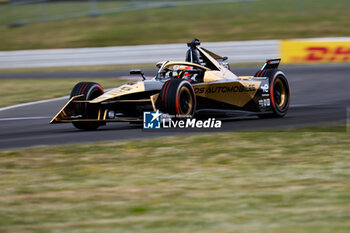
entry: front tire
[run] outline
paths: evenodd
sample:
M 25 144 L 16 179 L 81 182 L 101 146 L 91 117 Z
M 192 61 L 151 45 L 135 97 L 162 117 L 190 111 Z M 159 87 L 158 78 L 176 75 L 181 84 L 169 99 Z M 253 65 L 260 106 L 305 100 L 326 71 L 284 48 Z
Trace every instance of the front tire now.
M 174 79 L 166 82 L 163 86 L 159 96 L 160 96 L 159 107 L 163 113 L 167 113 L 171 115 L 175 115 L 176 118 L 181 118 L 181 116 L 192 117 L 194 116 L 196 108 L 196 98 L 194 90 L 192 86 L 188 81 L 179 79 Z
M 79 95 L 83 95 L 83 98 L 80 100 L 92 100 L 103 94 L 104 92 L 102 88 L 98 83 L 90 82 L 81 82 L 77 84 L 76 84 L 72 90 L 70 97 L 78 96 Z M 77 103 L 75 108 L 76 114 L 77 115 L 81 115 L 83 119 L 90 119 L 97 118 L 98 110 L 97 108 L 92 105 L 90 105 L 87 103 Z M 102 124 L 98 122 L 94 122 L 90 121 L 92 122 L 74 122 L 72 123 L 76 128 L 84 130 L 94 130 L 101 126 Z

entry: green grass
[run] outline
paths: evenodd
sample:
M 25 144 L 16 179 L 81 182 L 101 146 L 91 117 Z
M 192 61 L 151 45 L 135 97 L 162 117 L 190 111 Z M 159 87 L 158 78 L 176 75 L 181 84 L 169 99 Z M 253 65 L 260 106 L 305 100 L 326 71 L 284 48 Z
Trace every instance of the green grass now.
M 0 231 L 5 233 L 10 232 L 66 232 L 147 232 L 202 232 L 250 232 L 277 232 L 298 233 L 347 232 L 350 227 L 350 192 L 349 183 L 350 175 L 349 132 L 321 132 L 330 129 L 315 129 L 315 130 L 280 132 L 248 132 L 190 136 L 120 142 L 35 148 L 20 150 L 0 152 Z
M 22 73 L 39 73 L 50 72 L 71 71 L 96 71 L 117 70 L 121 70 L 142 69 L 157 69 L 156 65 L 154 64 L 131 64 L 129 65 L 107 65 L 85 66 L 80 66 L 58 67 L 53 67 L 31 68 L 8 68 L 0 69 L 0 74 Z M 256 65 L 258 64 L 249 63 L 245 63 L 247 64 L 232 64 L 232 66 L 241 66 Z
M 86 79 L 66 78 L 67 79 L 61 78 L 63 79 L 24 79 L 26 80 L 18 79 L 7 79 L 1 80 L 1 84 L 2 90 L 0 93 L 0 107 L 10 106 L 11 105 L 52 98 L 60 97 L 69 95 L 72 89 L 75 84 L 81 81 L 87 81 Z M 97 79 L 90 80 L 101 84 L 103 88 L 111 88 L 116 87 L 127 82 L 126 80 L 115 79 L 109 78 L 101 78 Z
M 55 17 L 60 16 L 69 16 L 78 13 L 85 13 L 86 16 L 92 9 L 90 6 L 89 1 L 77 2 L 72 2 L 64 1 L 62 2 L 58 1 L 56 2 L 47 3 L 19 4 L 6 4 L 0 5 L 0 25 L 8 25 L 17 21 L 41 21 L 47 18 Z M 130 1 L 99 1 L 98 4 L 98 10 L 104 10 L 118 8 L 122 7 L 130 3 Z
M 183 43 L 197 37 L 204 41 L 221 41 L 267 39 L 303 38 L 310 37 L 350 36 L 350 5 L 348 0 L 339 0 L 335 1 L 323 0 L 314 1 L 310 0 L 304 0 L 303 6 L 299 7 L 298 1 L 290 0 L 258 0 L 250 3 L 213 4 L 190 6 L 181 6 L 174 8 L 166 8 L 108 14 L 95 18 L 84 17 L 75 19 L 69 19 L 58 21 L 30 24 L 24 27 L 10 29 L 6 28 L 0 29 L 1 40 L 0 50 L 82 47 L 167 43 Z M 305 9 L 301 12 L 298 8 Z M 0 6 L 5 11 L 4 6 Z

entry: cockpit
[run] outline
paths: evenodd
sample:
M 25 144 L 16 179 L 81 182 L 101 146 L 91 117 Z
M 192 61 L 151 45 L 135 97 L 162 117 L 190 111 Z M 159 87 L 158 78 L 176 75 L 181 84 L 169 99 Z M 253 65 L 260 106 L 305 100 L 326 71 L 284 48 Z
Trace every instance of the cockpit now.
M 222 57 L 206 49 L 199 47 L 200 43 L 198 39 L 197 38 L 187 44 L 189 48 L 186 54 L 186 61 L 178 62 L 173 62 L 167 61 L 158 63 L 157 66 L 159 69 L 157 74 L 156 79 L 161 80 L 165 80 L 175 78 L 181 79 L 185 79 L 192 83 L 209 82 L 226 79 L 237 79 L 237 76 L 230 72 L 230 68 L 227 61 L 227 57 Z
M 192 83 L 196 83 L 203 82 L 204 75 L 205 71 L 209 70 L 208 68 L 197 65 L 192 63 L 184 62 L 168 62 L 168 61 L 163 63 L 159 69 L 156 79 L 161 79 L 159 80 L 166 79 L 164 80 L 176 78 L 179 79 L 185 79 Z

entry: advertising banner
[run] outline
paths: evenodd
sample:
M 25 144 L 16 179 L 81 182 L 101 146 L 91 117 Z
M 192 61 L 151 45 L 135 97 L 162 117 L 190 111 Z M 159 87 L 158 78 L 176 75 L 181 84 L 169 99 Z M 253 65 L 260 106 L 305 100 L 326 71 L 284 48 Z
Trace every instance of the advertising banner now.
M 328 41 L 290 40 L 282 40 L 280 46 L 280 51 L 282 59 L 282 63 L 287 64 L 294 64 L 317 63 L 341 63 L 350 62 L 350 41 Z

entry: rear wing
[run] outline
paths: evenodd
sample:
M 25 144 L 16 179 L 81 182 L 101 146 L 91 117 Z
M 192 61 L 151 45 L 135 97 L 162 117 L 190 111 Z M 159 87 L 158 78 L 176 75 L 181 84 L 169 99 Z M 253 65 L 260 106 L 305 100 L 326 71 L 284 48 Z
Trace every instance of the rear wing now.
M 267 60 L 265 64 L 262 66 L 261 70 L 273 69 L 277 69 L 278 68 L 281 61 L 281 58 L 276 58 L 278 59 L 271 59 Z

